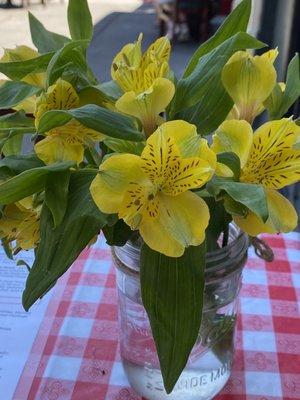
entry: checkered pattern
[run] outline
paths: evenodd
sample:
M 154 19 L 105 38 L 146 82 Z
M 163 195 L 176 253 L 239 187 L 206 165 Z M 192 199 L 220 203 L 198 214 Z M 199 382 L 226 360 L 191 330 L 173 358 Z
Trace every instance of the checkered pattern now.
M 84 251 L 71 269 L 59 283 L 55 290 L 44 321 L 38 334 L 14 396 L 14 400 L 71 400 L 141 400 L 130 389 L 121 364 L 118 347 L 117 312 L 117 304 L 114 269 L 109 250 L 101 237 L 96 245 Z M 264 236 L 275 251 L 276 260 L 269 264 L 257 258 L 250 249 L 249 260 L 243 274 L 244 282 L 241 295 L 241 313 L 239 318 L 235 361 L 231 378 L 216 400 L 284 400 L 300 399 L 300 324 L 299 317 L 300 295 L 300 234 L 293 233 L 282 236 Z

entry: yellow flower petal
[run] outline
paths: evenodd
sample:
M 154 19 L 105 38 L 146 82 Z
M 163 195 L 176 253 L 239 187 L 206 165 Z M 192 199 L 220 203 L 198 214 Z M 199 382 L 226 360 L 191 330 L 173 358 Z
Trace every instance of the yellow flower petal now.
M 217 162 L 216 169 L 216 171 L 215 172 L 217 176 L 224 177 L 234 177 L 234 174 L 232 170 L 226 165 L 219 162 Z
M 36 106 L 35 116 L 36 120 L 35 122 L 37 127 L 42 115 L 47 111 L 52 110 L 56 110 L 65 109 L 67 110 L 78 107 L 80 102 L 79 97 L 73 87 L 70 83 L 61 79 L 58 79 L 55 84 L 49 87 L 46 93 L 44 93 L 38 98 Z
M 157 126 L 158 122 L 159 114 L 164 111 L 174 96 L 175 90 L 174 84 L 170 80 L 163 78 L 158 78 L 153 83 L 152 87 L 146 91 L 138 95 L 133 91 L 125 93 L 116 103 L 116 108 L 123 113 L 136 117 L 140 120 L 147 135 L 148 136 L 153 133 Z
M 15 204 L 10 204 L 5 207 L 3 214 L 0 220 L 0 237 L 5 238 L 9 241 L 16 241 L 15 247 L 27 250 L 36 247 L 39 241 L 39 217 L 40 209 L 33 209 L 32 198 L 31 196 Z
M 275 190 L 267 189 L 266 192 L 269 211 L 269 218 L 265 224 L 257 215 L 250 211 L 247 217 L 245 218 L 234 216 L 234 220 L 239 227 L 250 235 L 255 236 L 261 233 L 269 233 L 290 232 L 296 228 L 298 219 L 297 213 L 292 204 L 283 196 Z
M 172 196 L 176 196 L 190 189 L 194 189 L 202 187 L 204 184 L 210 180 L 214 173 L 214 171 L 208 162 L 199 158 L 193 157 L 195 158 L 182 159 L 178 160 L 174 165 L 175 169 L 171 169 L 169 176 L 165 182 L 162 187 L 162 191 L 166 194 Z
M 57 162 L 69 161 L 73 161 L 78 164 L 82 162 L 84 157 L 84 148 L 82 142 L 78 140 L 75 136 L 69 137 L 69 138 L 61 134 L 59 128 L 50 132 L 56 132 L 58 133 L 53 133 L 35 144 L 34 149 L 38 157 L 46 164 L 51 164 Z
M 133 230 L 138 229 L 142 219 L 143 213 L 148 213 L 151 219 L 157 217 L 158 213 L 158 200 L 156 194 L 155 196 L 156 188 L 149 182 L 145 181 L 144 186 L 137 183 L 130 183 L 127 191 L 124 196 L 122 204 L 118 214 Z
M 37 219 L 36 215 L 32 214 L 27 216 L 25 220 L 20 224 L 18 228 L 18 232 L 16 237 L 17 247 L 21 247 L 24 250 L 28 250 L 36 247 L 38 244 L 40 237 L 39 221 Z
M 179 257 L 184 254 L 185 247 L 174 238 L 164 225 L 164 221 L 159 218 L 156 219 L 146 218 L 140 223 L 139 231 L 144 241 L 150 248 L 167 256 L 172 257 Z
M 240 119 L 244 119 L 251 123 L 256 116 L 263 110 L 263 103 L 271 93 L 276 83 L 276 71 L 273 64 L 275 54 L 274 51 L 260 56 L 253 56 L 249 53 L 245 51 L 239 51 L 233 55 L 223 69 L 222 74 L 222 81 L 227 91 L 233 100 L 239 111 Z
M 157 78 L 168 77 L 169 71 L 168 61 L 170 54 L 170 44 L 167 38 L 164 37 L 159 39 L 149 46 L 148 50 L 142 56 L 141 47 L 142 35 L 140 35 L 137 42 L 128 44 L 119 52 L 113 61 L 111 69 L 111 74 L 113 78 L 124 92 L 129 92 L 133 91 L 137 94 L 141 94 L 149 89 Z
M 90 190 L 94 201 L 101 211 L 107 213 L 118 213 L 121 207 L 123 200 L 125 194 L 129 188 L 130 182 L 134 182 L 138 183 L 144 179 L 144 175 L 141 166 L 142 161 L 140 157 L 132 154 L 122 154 L 111 156 L 100 165 L 99 172 L 91 184 Z
M 175 197 L 171 197 L 164 195 L 159 195 L 158 216 L 154 218 L 144 215 L 139 229 L 142 237 L 149 247 L 170 257 L 180 257 L 184 252 L 185 248 L 191 245 L 195 246 L 201 244 L 205 238 L 205 229 L 207 228 L 209 220 L 209 211 L 205 202 L 192 192 L 188 191 Z
M 113 60 L 111 68 L 111 75 L 113 80 L 116 80 L 119 84 L 119 79 L 120 75 L 123 71 L 124 67 L 136 68 L 140 65 L 142 57 L 141 43 L 143 38 L 143 34 L 140 34 L 137 41 L 134 43 L 130 43 L 124 46 L 121 50 L 115 57 Z
M 198 157 L 208 162 L 213 170 L 215 170 L 217 167 L 217 159 L 216 154 L 208 145 L 208 143 L 206 139 L 202 139 L 201 137 L 198 153 Z
M 213 136 L 213 143 L 211 149 L 217 154 L 224 152 L 233 152 L 240 158 L 241 168 L 243 168 L 248 158 L 252 143 L 253 138 L 253 134 L 251 126 L 248 122 L 241 120 L 227 120 L 222 123 Z
M 214 170 L 208 162 L 198 157 L 186 158 L 181 158 L 180 153 L 173 136 L 168 136 L 169 130 L 165 130 L 164 123 L 160 128 L 148 138 L 146 146 L 142 153 L 142 157 L 143 163 L 142 167 L 146 174 L 153 183 L 161 186 L 161 190 L 165 193 L 170 195 L 175 196 L 189 189 L 198 188 L 202 186 L 212 177 Z
M 278 56 L 279 53 L 277 48 L 273 49 L 272 49 L 266 52 L 261 55 L 261 58 L 269 60 L 274 64 L 275 61 Z
M 275 189 L 279 189 L 287 185 L 298 181 L 300 174 L 300 151 L 292 148 L 300 134 L 300 128 L 291 119 L 281 119 L 283 120 L 267 122 L 254 132 L 253 143 L 248 160 L 241 174 L 241 182 L 260 183 L 266 187 Z
M 59 78 L 54 85 L 50 86 L 47 92 L 47 105 L 49 110 L 59 109 L 63 109 L 68 110 L 77 107 L 79 104 L 79 97 L 73 87 L 70 83 Z
M 5 208 L 1 218 L 0 219 L 0 234 L 1 238 L 7 238 L 10 240 L 15 240 L 16 236 L 16 227 L 23 221 L 27 214 L 26 211 L 22 210 L 14 204 L 10 204 L 5 207 Z
M 164 62 L 168 63 L 169 61 L 171 49 L 171 45 L 169 40 L 166 36 L 158 38 L 154 43 L 152 43 L 144 54 L 142 62 L 147 64 L 151 62 L 154 62 L 159 61 L 160 63 L 164 63 Z
M 172 120 L 164 123 L 158 128 L 166 138 L 169 137 L 173 138 L 179 150 L 182 157 L 189 157 L 198 156 L 199 150 L 199 146 L 201 138 L 197 133 L 197 129 L 195 125 L 189 123 L 183 120 Z

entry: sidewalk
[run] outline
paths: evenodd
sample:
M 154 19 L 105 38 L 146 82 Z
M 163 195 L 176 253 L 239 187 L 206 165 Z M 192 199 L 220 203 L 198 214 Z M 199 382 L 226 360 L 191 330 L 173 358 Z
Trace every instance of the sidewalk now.
M 124 44 L 134 41 L 142 31 L 144 34 L 144 46 L 148 45 L 157 38 L 159 30 L 157 25 L 155 11 L 151 6 L 141 6 L 142 0 L 89 0 L 89 3 L 95 27 L 94 36 L 88 53 L 90 63 L 96 75 L 102 81 L 110 80 L 110 66 L 114 56 Z M 49 30 L 61 34 L 68 35 L 67 17 L 67 0 L 63 2 L 59 0 L 49 0 L 46 7 L 41 5 L 35 0 L 31 0 L 32 5 L 27 9 L 12 9 L 8 10 L 0 9 L 0 57 L 3 52 L 2 47 L 11 48 L 21 44 L 32 46 L 27 15 L 27 11 L 32 12 L 45 26 Z M 178 77 L 184 70 L 187 61 L 197 46 L 190 44 L 178 44 L 174 46 L 171 63 L 173 69 Z

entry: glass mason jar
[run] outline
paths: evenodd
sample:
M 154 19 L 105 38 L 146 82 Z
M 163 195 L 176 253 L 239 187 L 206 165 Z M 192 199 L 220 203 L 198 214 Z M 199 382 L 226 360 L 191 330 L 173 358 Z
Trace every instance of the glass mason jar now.
M 230 376 L 233 361 L 235 328 L 238 309 L 238 296 L 241 285 L 241 273 L 247 259 L 248 237 L 232 224 L 229 233 L 229 245 L 207 254 L 207 261 L 205 277 L 206 281 L 205 286 L 203 316 L 198 338 L 192 351 L 187 365 L 180 377 L 172 393 L 167 395 L 164 389 L 158 358 L 147 315 L 142 303 L 140 290 L 139 273 L 140 247 L 129 242 L 123 247 L 114 247 L 112 251 L 117 270 L 117 283 L 119 303 L 120 343 L 121 356 L 125 372 L 132 388 L 141 396 L 148 400 L 207 400 L 212 398 L 223 388 Z

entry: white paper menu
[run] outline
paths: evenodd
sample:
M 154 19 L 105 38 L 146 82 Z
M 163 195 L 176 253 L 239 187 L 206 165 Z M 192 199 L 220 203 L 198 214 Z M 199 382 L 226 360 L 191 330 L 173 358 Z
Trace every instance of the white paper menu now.
M 4 253 L 2 246 L 0 246 L 0 399 L 9 400 L 13 399 L 13 396 L 27 359 L 46 311 L 52 293 L 49 293 L 41 300 L 31 308 L 29 312 L 25 312 L 21 304 L 22 298 L 22 293 L 28 272 L 25 266 L 16 266 L 16 261 L 9 260 Z M 16 257 L 25 261 L 31 266 L 33 257 L 33 252 L 22 252 Z

